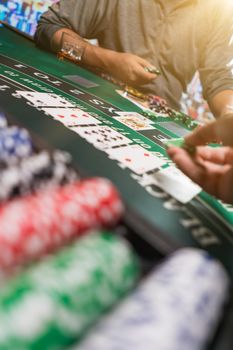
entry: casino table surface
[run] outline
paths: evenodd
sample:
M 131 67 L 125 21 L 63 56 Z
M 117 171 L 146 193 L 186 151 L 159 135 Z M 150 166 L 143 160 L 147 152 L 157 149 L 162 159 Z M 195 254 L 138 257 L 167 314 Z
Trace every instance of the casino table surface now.
M 33 42 L 6 28 L 0 27 L 0 106 L 13 116 L 18 124 L 22 124 L 31 131 L 33 135 L 43 141 L 48 148 L 59 148 L 70 152 L 76 165 L 85 176 L 103 176 L 111 179 L 120 191 L 127 209 L 124 220 L 135 232 L 164 255 L 180 246 L 194 246 L 206 249 L 213 255 L 221 260 L 233 278 L 233 207 L 224 204 L 203 192 L 184 205 L 168 195 L 156 186 L 143 183 L 144 175 L 136 173 L 129 168 L 123 168 L 121 164 L 115 160 L 110 158 L 108 153 L 95 147 L 75 132 L 75 127 L 66 127 L 48 114 L 49 103 L 44 107 L 42 102 L 37 102 L 27 99 L 25 93 L 35 92 L 56 94 L 60 98 L 65 98 L 70 103 L 95 118 L 101 126 L 106 126 L 118 132 L 129 139 L 134 147 L 142 146 L 145 151 L 152 152 L 165 162 L 169 162 L 163 142 L 164 137 L 170 138 L 179 137 L 187 132 L 187 127 L 180 122 L 176 122 L 170 118 L 158 117 L 152 125 L 151 130 L 136 131 L 114 118 L 120 112 L 142 112 L 141 108 L 116 92 L 120 88 L 67 60 L 60 60 L 54 55 L 36 48 Z M 116 160 L 123 147 L 119 147 L 114 150 Z M 60 107 L 59 101 L 53 106 L 53 110 Z M 63 107 L 62 111 L 66 111 L 70 108 Z
M 166 254 L 182 246 L 190 246 L 203 248 L 222 261 L 233 279 L 233 207 L 226 205 L 203 192 L 187 203 L 183 204 L 174 199 L 157 186 L 143 182 L 144 174 L 132 171 L 131 167 L 123 167 L 120 162 L 110 158 L 106 150 L 99 149 L 88 142 L 76 132 L 75 126 L 67 127 L 50 116 L 48 112 L 49 108 L 57 109 L 61 107 L 59 98 L 64 99 L 98 121 L 98 126 L 104 126 L 116 131 L 131 141 L 131 145 L 140 146 L 147 152 L 153 152 L 169 166 L 170 165 L 163 142 L 164 138 L 173 138 L 183 136 L 189 129 L 180 121 L 175 121 L 169 117 L 158 116 L 149 130 L 139 132 L 118 121 L 116 117 L 122 112 L 142 112 L 141 108 L 117 92 L 120 88 L 85 69 L 66 60 L 59 60 L 55 55 L 43 51 L 36 47 L 32 41 L 5 27 L 0 27 L 0 107 L 14 118 L 14 122 L 27 128 L 36 140 L 48 149 L 58 148 L 67 151 L 72 155 L 74 163 L 83 176 L 103 176 L 112 180 L 120 192 L 126 207 L 124 222 L 135 234 L 144 240 L 159 253 Z M 222 350 L 233 349 L 228 340 L 231 332 L 232 318 L 232 312 L 225 322 L 220 334 L 211 349 Z M 27 98 L 29 92 L 56 94 L 58 98 L 57 104 L 50 106 Z M 116 156 L 122 147 L 116 147 L 114 152 Z M 62 107 L 64 111 L 69 111 L 69 107 Z M 93 127 L 89 124 L 83 127 Z

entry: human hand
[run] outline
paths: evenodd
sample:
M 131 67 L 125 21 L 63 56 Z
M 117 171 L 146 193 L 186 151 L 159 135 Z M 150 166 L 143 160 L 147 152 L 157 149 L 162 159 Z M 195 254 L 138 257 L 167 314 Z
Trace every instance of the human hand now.
M 124 82 L 133 86 L 141 85 L 152 82 L 158 76 L 145 70 L 147 68 L 154 68 L 149 62 L 135 55 L 128 53 L 120 53 L 112 51 L 108 53 L 108 61 L 109 63 L 107 68 L 108 72 L 116 78 Z
M 201 127 L 197 127 L 194 131 L 185 137 L 184 142 L 189 146 L 194 146 L 203 145 L 212 142 L 220 142 L 226 146 L 233 146 L 233 114 L 228 114 L 220 118 Z
M 185 149 L 171 146 L 167 150 L 167 152 L 170 157 L 182 171 L 207 192 L 217 197 L 225 202 L 233 204 L 233 147 L 228 147 L 214 148 L 206 146 L 198 146 L 195 153 L 192 157 Z

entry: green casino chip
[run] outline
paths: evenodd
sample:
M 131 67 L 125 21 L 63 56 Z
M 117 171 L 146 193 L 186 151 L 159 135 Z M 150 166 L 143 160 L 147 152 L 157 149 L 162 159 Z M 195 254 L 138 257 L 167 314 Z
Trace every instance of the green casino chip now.
M 196 148 L 194 146 L 190 146 L 185 143 L 184 138 L 173 138 L 175 139 L 170 139 L 165 142 L 166 147 L 173 146 L 177 147 L 181 147 L 185 149 L 190 155 L 193 155 L 195 152 Z
M 166 147 L 172 146 L 179 147 L 183 147 L 184 145 L 184 139 L 182 138 L 173 138 L 175 139 L 170 139 L 165 142 Z
M 146 110 L 146 109 L 142 111 L 141 114 L 145 117 L 153 121 L 158 121 L 161 115 L 157 112 L 155 112 L 151 110 Z
M 127 292 L 134 286 L 137 280 L 139 271 L 136 257 L 126 242 L 113 234 L 107 233 L 92 233 L 56 254 L 29 268 L 21 275 L 12 280 L 0 290 L 0 350 L 42 350 L 61 349 L 82 337 L 88 327 L 99 318 L 102 313 L 114 304 Z

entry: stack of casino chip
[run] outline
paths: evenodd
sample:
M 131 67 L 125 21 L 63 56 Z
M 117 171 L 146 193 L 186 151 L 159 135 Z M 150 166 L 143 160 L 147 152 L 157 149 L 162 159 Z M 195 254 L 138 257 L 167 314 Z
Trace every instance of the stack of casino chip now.
M 159 113 L 165 114 L 169 116 L 172 116 L 172 110 L 167 104 L 166 100 L 156 95 L 149 95 L 148 97 L 148 101 L 150 110 L 151 110 L 159 114 L 161 114 Z
M 77 173 L 72 169 L 71 162 L 71 158 L 68 153 L 61 151 L 54 151 L 52 154 L 47 151 L 41 151 L 41 152 L 17 161 L 12 164 L 7 162 L 1 163 L 2 169 L 0 172 L 0 201 L 5 201 L 19 195 L 23 195 L 44 189 L 48 189 L 60 185 L 71 182 L 77 179 Z
M 6 128 L 8 123 L 7 124 L 7 119 L 5 115 L 1 110 L 0 112 L 0 129 Z
M 0 161 L 12 162 L 20 158 L 27 157 L 33 153 L 33 147 L 31 137 L 26 129 L 15 127 L 17 126 L 11 126 L 13 127 L 8 127 L 0 129 Z
M 193 129 L 198 126 L 198 123 L 195 121 L 189 116 L 181 112 L 173 111 L 173 115 L 172 116 L 174 121 L 176 121 L 180 122 L 186 126 L 187 127 Z
M 176 253 L 151 274 L 141 285 L 132 296 L 128 297 L 115 311 L 98 324 L 85 340 L 72 350 L 181 350 L 202 350 L 215 330 L 222 313 L 224 303 L 227 297 L 229 284 L 228 276 L 220 263 L 214 260 L 205 252 L 193 249 L 185 249 Z
M 42 256 L 46 253 L 50 252 L 87 232 L 88 230 L 101 227 L 109 227 L 115 225 L 121 216 L 123 209 L 122 203 L 116 190 L 112 184 L 107 180 L 99 178 L 93 178 L 54 188 L 50 190 L 41 191 L 36 194 L 21 197 L 10 201 L 0 206 L 0 271 L 3 278 L 12 271 L 15 267 L 20 266 Z
M 150 119 L 156 120 L 159 116 L 159 114 L 164 114 L 171 118 L 175 121 L 179 122 L 183 124 L 187 127 L 191 129 L 194 129 L 197 125 L 198 127 L 198 123 L 195 121 L 189 116 L 181 112 L 178 112 L 168 106 L 166 100 L 165 100 L 158 96 L 154 95 L 149 95 L 148 98 L 149 110 L 145 110 L 141 113 Z
M 88 327 L 106 310 L 134 286 L 138 276 L 138 267 L 137 260 L 127 243 L 115 235 L 108 233 L 99 233 L 95 232 L 88 235 L 62 250 L 58 254 L 48 257 L 36 265 L 29 268 L 23 273 L 12 280 L 0 290 L 0 350 L 34 350 L 39 349 L 43 350 L 62 349 L 81 337 Z
M 130 86 L 128 86 L 126 85 L 124 89 L 125 92 L 144 101 L 146 101 L 148 98 L 149 97 L 145 94 Z

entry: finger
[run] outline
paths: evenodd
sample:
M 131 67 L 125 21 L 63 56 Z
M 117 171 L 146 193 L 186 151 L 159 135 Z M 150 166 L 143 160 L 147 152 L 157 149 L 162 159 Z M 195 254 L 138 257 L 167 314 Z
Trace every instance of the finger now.
M 232 192 L 233 184 L 233 167 L 226 172 L 222 181 L 220 181 L 218 189 L 218 197 L 227 203 L 233 204 L 233 190 Z
M 133 83 L 137 85 L 137 84 L 140 85 L 152 82 L 153 81 L 157 78 L 157 75 L 147 72 L 140 66 L 139 67 L 135 73 L 135 79 L 134 79 Z
M 210 194 L 215 196 L 220 197 L 219 189 L 219 185 L 222 181 L 223 176 L 225 172 L 229 170 L 229 166 L 221 166 L 214 163 L 208 162 L 206 162 L 204 167 L 205 171 L 203 169 L 202 181 L 201 186 L 204 190 Z
M 203 165 L 196 162 L 190 156 L 187 152 L 181 149 L 173 149 L 172 151 L 168 151 L 169 154 L 171 154 L 171 159 L 175 162 L 182 172 L 188 176 L 191 179 L 205 190 L 211 194 L 215 196 L 217 178 L 216 173 L 209 170 L 208 167 L 209 166 L 205 167 Z M 217 173 L 218 174 L 219 170 Z
M 138 56 L 137 57 L 137 61 L 141 66 L 146 67 L 153 67 L 153 65 L 148 61 Z
M 175 154 L 179 153 L 180 151 L 181 150 L 181 152 L 185 151 L 183 150 L 179 149 L 181 148 L 179 147 L 168 145 L 166 149 L 167 153 L 169 156 L 170 157 L 172 158 Z
M 216 130 L 217 138 L 221 140 L 222 143 L 226 146 L 233 146 L 233 115 L 226 115 L 224 118 L 224 116 L 217 120 L 216 125 Z
M 155 80 L 158 76 L 156 73 L 147 71 L 148 70 L 143 69 L 143 71 L 147 74 L 145 75 L 149 81 L 151 81 Z
M 232 189 L 233 179 L 233 167 L 229 165 L 224 165 L 224 166 L 207 161 L 203 162 L 204 166 L 202 166 L 194 161 L 185 151 L 179 148 L 171 147 L 167 150 L 172 159 L 183 172 L 199 185 L 207 192 L 229 203 L 233 204 L 233 193 Z
M 223 192 L 228 188 L 228 192 L 233 192 L 231 191 L 232 187 L 232 182 L 229 183 L 228 179 L 227 178 L 227 174 L 232 171 L 232 166 L 228 165 L 221 166 L 217 164 L 210 162 L 205 162 L 205 172 L 203 176 L 202 188 L 207 192 L 221 199 L 225 200 L 224 198 L 226 194 L 226 193 Z M 231 180 L 233 180 L 232 177 Z
M 211 142 L 215 141 L 217 139 L 216 128 L 216 121 L 209 123 L 208 124 L 201 127 L 196 128 L 192 133 L 188 134 L 185 138 L 185 143 L 188 145 L 193 146 L 204 145 Z
M 161 74 L 158 68 L 152 65 L 148 62 L 146 60 L 142 59 L 139 56 L 138 63 L 142 68 L 144 72 L 148 73 L 147 77 L 149 78 L 150 77 L 153 81 L 156 77 L 157 79 L 157 76 Z
M 223 199 L 223 191 L 221 187 L 225 188 L 225 174 L 232 170 L 232 165 L 224 165 L 224 166 L 207 161 L 197 162 L 191 157 L 187 153 L 186 151 L 178 148 L 173 147 L 170 149 L 168 149 L 168 153 L 171 157 L 171 158 L 183 172 L 195 182 L 203 188 L 208 193 Z M 232 187 L 233 175 L 232 175 L 230 187 L 228 184 L 228 189 Z
M 200 157 L 204 160 L 224 165 L 225 164 L 233 164 L 233 148 L 229 147 L 222 147 L 216 148 L 205 146 L 198 146 L 200 147 L 196 147 L 196 151 L 195 155 L 196 159 Z
M 197 128 L 191 133 L 185 137 L 185 142 L 189 145 L 195 146 L 199 145 L 203 145 L 207 143 L 214 142 L 221 142 L 226 146 L 233 146 L 233 139 L 232 135 L 233 125 L 233 117 L 232 115 L 228 115 L 210 123 L 199 128 Z
M 201 184 L 203 180 L 203 167 L 194 160 L 184 149 L 180 148 L 172 147 L 167 148 L 167 152 L 170 157 L 174 163 L 176 163 L 179 168 L 189 177 L 195 182 L 199 184 Z

